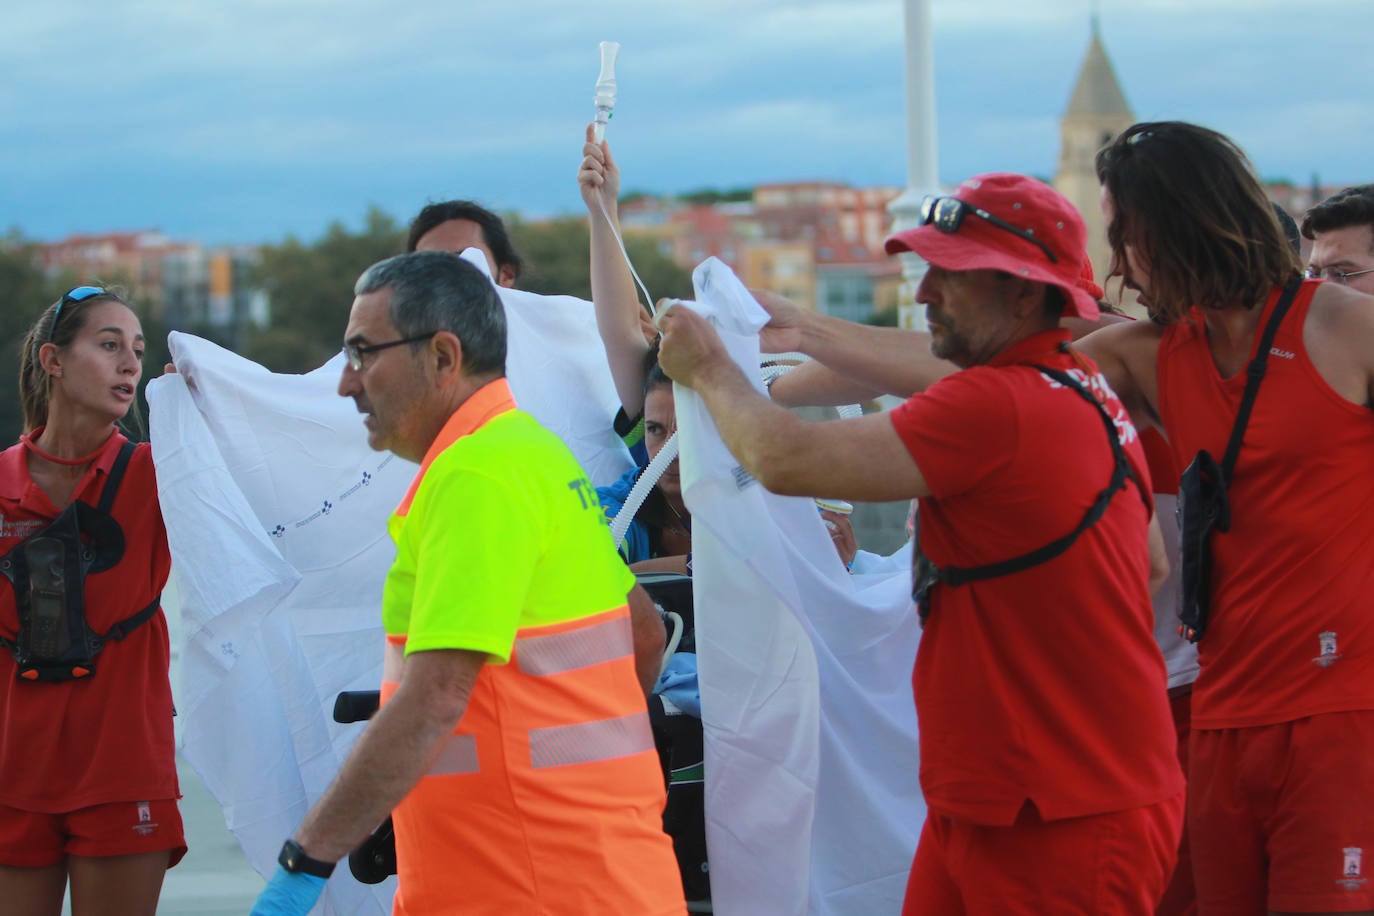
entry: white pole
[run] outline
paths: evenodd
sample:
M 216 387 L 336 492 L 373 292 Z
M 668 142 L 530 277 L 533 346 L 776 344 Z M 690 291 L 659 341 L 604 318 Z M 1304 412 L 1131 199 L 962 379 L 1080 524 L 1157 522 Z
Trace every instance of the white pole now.
M 931 0 L 904 0 L 908 175 L 908 187 L 888 208 L 894 218 L 893 231 L 897 232 L 918 225 L 921 202 L 926 195 L 940 193 L 938 179 L 938 156 L 933 47 L 931 35 Z M 901 326 L 918 330 L 927 329 L 924 307 L 914 304 L 915 291 L 926 270 L 926 262 L 913 253 L 899 255 L 903 271 L 903 281 L 899 295 L 899 322 Z

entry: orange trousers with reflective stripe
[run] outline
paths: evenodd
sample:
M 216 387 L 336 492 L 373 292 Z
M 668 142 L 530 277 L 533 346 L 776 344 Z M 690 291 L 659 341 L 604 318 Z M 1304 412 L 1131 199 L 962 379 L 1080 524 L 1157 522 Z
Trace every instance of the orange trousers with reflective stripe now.
M 634 667 L 628 610 L 622 607 L 578 620 L 519 631 L 509 664 L 486 666 L 478 678 L 462 721 L 433 767 L 392 813 L 397 841 L 399 886 L 393 913 L 409 916 L 443 913 L 540 914 L 622 913 L 649 916 L 686 913 L 671 841 L 663 832 L 664 785 Z M 396 685 L 383 684 L 384 703 Z

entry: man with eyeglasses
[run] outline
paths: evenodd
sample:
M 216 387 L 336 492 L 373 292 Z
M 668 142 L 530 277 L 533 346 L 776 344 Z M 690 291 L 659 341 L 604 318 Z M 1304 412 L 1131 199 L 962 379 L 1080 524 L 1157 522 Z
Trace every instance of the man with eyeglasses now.
M 809 424 L 755 390 L 705 320 L 682 304 L 661 313 L 661 363 L 671 377 L 701 395 L 725 443 L 747 472 L 773 492 L 798 495 L 821 492 L 859 501 L 920 498 L 914 596 L 925 626 L 912 677 L 920 732 L 920 778 L 929 811 L 907 886 L 904 914 L 1015 913 L 1153 913 L 1175 861 L 1183 811 L 1183 790 L 1147 582 L 1161 558 L 1152 552 L 1149 474 L 1136 430 L 1093 363 L 1070 349 L 1060 318 L 1096 319 L 1098 303 L 1079 285 L 1086 258 L 1084 221 L 1069 202 L 1046 184 L 1023 175 L 991 174 L 968 179 L 951 196 L 927 200 L 921 225 L 888 239 L 888 252 L 913 251 L 931 264 L 915 295 L 928 309 L 931 354 L 958 369 L 893 411 L 850 420 Z M 769 328 L 766 349 L 796 344 L 819 359 L 854 365 L 882 355 L 892 329 L 865 329 L 819 316 L 800 327 Z
M 1306 276 L 1335 282 L 1374 296 L 1374 183 L 1345 188 L 1307 210 L 1301 226 L 1303 236 L 1314 241 Z
M 398 884 L 394 914 L 612 912 L 673 916 L 686 912 L 673 851 L 660 821 L 666 794 L 646 712 L 645 693 L 657 676 L 665 637 L 657 612 L 618 557 L 592 486 L 565 445 L 515 405 L 505 378 L 506 326 L 498 294 L 479 269 L 448 252 L 416 252 L 377 263 L 360 277 L 344 338 L 347 362 L 338 387 L 363 413 L 370 445 L 420 464 L 418 475 L 387 525 L 398 551 L 381 593 L 385 637 L 382 703 L 327 791 L 282 850 L 279 867 L 252 913 L 305 915 L 313 906 L 334 866 L 390 813 L 396 838 Z

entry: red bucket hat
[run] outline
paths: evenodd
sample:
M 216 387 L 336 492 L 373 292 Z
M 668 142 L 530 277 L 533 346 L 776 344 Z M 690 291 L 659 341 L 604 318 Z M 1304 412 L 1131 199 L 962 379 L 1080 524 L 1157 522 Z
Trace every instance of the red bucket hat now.
M 953 196 L 1032 236 L 1052 252 L 1057 260 L 1053 262 L 1038 244 L 969 211 L 954 232 L 947 232 L 930 223 L 895 234 L 884 245 L 889 254 L 911 251 L 937 267 L 955 271 L 984 269 L 995 270 L 1058 287 L 1067 301 L 1063 314 L 1091 320 L 1100 316 L 1096 298 L 1083 288 L 1081 281 L 1087 260 L 1085 223 L 1074 205 L 1053 188 L 1038 179 L 1011 173 L 990 173 L 973 177 L 960 184 Z
M 1101 301 L 1106 296 L 1103 288 L 1096 282 L 1093 267 L 1091 261 L 1085 257 L 1079 280 L 1079 287 L 1090 295 L 1096 300 Z

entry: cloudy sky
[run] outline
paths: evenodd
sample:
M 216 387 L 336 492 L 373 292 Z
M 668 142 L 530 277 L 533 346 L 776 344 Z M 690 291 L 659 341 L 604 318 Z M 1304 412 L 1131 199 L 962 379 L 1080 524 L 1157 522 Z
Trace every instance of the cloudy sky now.
M 0 225 L 46 241 L 74 232 L 152 228 L 211 243 L 314 239 L 335 219 L 356 227 L 373 204 L 403 221 L 428 200 L 469 196 L 495 208 L 539 215 L 579 211 L 574 174 L 605 38 L 620 41 L 619 100 L 609 138 L 625 173 L 625 188 L 667 192 L 819 177 L 863 184 L 905 184 L 902 0 L 614 0 L 404 0 L 48 0 L 8 6 L 0 18 Z M 1180 118 L 1207 124 L 1238 139 L 1267 178 L 1347 183 L 1374 180 L 1374 3 L 1369 0 L 1100 0 L 1101 31 L 1129 101 L 1140 119 Z M 1052 175 L 1058 146 L 1057 126 L 1088 42 L 1090 0 L 933 0 L 941 179 L 950 183 L 988 169 Z

